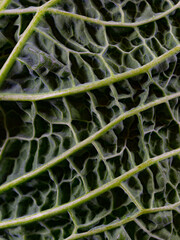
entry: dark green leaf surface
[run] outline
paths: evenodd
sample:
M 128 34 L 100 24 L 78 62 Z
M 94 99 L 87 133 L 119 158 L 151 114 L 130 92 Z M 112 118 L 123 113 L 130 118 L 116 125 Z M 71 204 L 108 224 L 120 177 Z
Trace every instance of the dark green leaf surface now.
M 48 0 L 1 0 L 0 5 L 0 174 L 0 240 L 71 240 L 75 239 L 94 240 L 180 240 L 180 102 L 180 54 L 180 2 L 176 0 L 138 0 L 134 1 L 126 0 Z

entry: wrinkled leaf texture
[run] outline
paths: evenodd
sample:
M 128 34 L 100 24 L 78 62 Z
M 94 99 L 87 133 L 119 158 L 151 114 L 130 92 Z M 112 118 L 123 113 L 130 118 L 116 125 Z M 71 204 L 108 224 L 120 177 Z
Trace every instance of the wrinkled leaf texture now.
M 71 240 L 75 239 L 94 240 L 180 240 L 180 77 L 180 2 L 175 0 L 16 0 L 0 0 L 0 125 L 0 240 Z

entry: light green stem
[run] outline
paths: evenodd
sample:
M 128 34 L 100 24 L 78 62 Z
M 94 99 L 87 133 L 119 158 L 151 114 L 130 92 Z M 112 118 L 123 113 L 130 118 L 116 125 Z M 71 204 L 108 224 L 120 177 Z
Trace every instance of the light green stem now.
M 141 171 L 152 165 L 165 159 L 169 158 L 178 154 L 180 154 L 180 148 L 171 151 L 158 156 L 150 159 L 135 167 L 122 175 L 94 190 L 72 201 L 57 207 L 52 208 L 38 213 L 33 214 L 29 216 L 17 218 L 12 220 L 8 220 L 0 222 L 0 228 L 5 228 L 26 224 L 31 223 L 37 221 L 38 221 L 52 217 L 67 211 L 80 205 L 102 194 L 107 191 L 111 190 L 113 188 L 118 187 L 120 183 L 128 179 L 132 176 Z M 144 209 L 140 211 L 141 213 L 146 212 L 147 212 L 147 209 Z M 109 229 L 107 225 L 106 230 L 110 230 Z
M 46 3 L 40 7 L 30 23 L 20 38 L 20 39 L 14 48 L 3 66 L 0 71 L 0 85 L 2 84 L 6 77 L 9 71 L 13 65 L 17 57 L 21 51 L 27 41 L 33 32 L 34 31 L 34 27 L 38 24 L 41 18 L 45 13 L 47 9 L 51 6 L 55 4 L 61 0 L 50 0 L 50 1 Z
M 177 45 L 177 46 L 160 56 L 143 66 L 129 71 L 106 78 L 102 80 L 93 82 L 91 83 L 83 84 L 79 86 L 71 88 L 58 91 L 49 92 L 49 93 L 28 94 L 22 94 L 4 93 L 0 93 L 0 100 L 7 101 L 36 101 L 54 98 L 67 96 L 79 93 L 84 92 L 102 87 L 113 84 L 114 83 L 137 75 L 140 74 L 147 72 L 147 71 L 160 63 L 164 61 L 168 58 L 177 53 L 180 51 L 180 45 Z
M 173 210 L 178 207 L 180 206 L 180 202 L 176 202 L 178 203 L 168 205 L 163 207 L 155 208 L 144 209 L 138 212 L 132 216 L 126 218 L 115 223 L 104 226 L 94 229 L 91 230 L 83 233 L 78 234 L 74 234 L 64 240 L 72 240 L 79 239 L 90 236 L 104 232 L 121 226 L 125 224 L 134 220 L 142 215 L 155 213 L 157 212 L 164 211 L 168 211 Z
M 160 13 L 148 19 L 141 21 L 139 21 L 132 23 L 117 22 L 111 21 L 105 21 L 88 17 L 81 15 L 73 13 L 60 10 L 52 8 L 47 9 L 47 12 L 58 14 L 85 21 L 105 26 L 109 26 L 126 27 L 132 27 L 132 28 L 143 25 L 148 23 L 153 22 L 162 18 L 166 16 L 172 12 L 180 7 L 180 2 L 179 2 L 172 7 L 166 11 L 162 13 Z M 38 7 L 29 7 L 31 8 L 19 9 L 11 9 L 0 12 L 0 15 L 13 15 L 31 13 L 38 11 Z
M 162 18 L 169 14 L 180 7 L 180 2 L 178 2 L 178 3 L 166 11 L 157 15 L 153 17 L 142 21 L 138 21 L 133 23 L 127 23 L 119 22 L 109 21 L 105 21 L 88 17 L 80 15 L 74 13 L 68 12 L 61 10 L 52 8 L 48 9 L 48 13 L 49 12 L 56 14 L 60 14 L 66 16 L 70 16 L 68 17 L 74 18 L 85 21 L 97 24 L 104 26 L 109 26 L 126 27 L 132 27 L 132 28 L 153 22 Z
M 11 0 L 2 0 L 2 2 L 0 4 L 0 11 L 2 11 L 10 4 Z M 1 13 L 0 12 L 0 14 L 1 14 Z
M 39 9 L 41 7 L 27 7 L 29 8 L 18 9 L 20 8 L 14 9 L 9 9 L 3 10 L 0 12 L 0 16 L 7 15 L 19 15 L 23 14 L 36 13 Z
M 25 182 L 42 173 L 53 167 L 73 154 L 90 144 L 94 141 L 100 137 L 112 128 L 117 124 L 125 119 L 126 119 L 141 112 L 160 104 L 161 104 L 175 98 L 180 97 L 180 92 L 173 94 L 156 100 L 145 105 L 140 106 L 133 109 L 124 113 L 105 126 L 100 130 L 86 139 L 76 145 L 59 156 L 58 156 L 42 166 L 10 182 L 4 184 L 0 186 L 0 193 L 1 193 L 10 189 L 24 182 Z

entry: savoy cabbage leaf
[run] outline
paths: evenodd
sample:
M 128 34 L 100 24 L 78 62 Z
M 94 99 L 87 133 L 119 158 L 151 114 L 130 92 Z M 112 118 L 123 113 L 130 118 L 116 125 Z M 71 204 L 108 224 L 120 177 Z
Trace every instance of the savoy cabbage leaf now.
M 175 0 L 35 0 L 0 0 L 0 161 L 0 240 L 71 240 L 75 239 L 94 240 L 180 240 L 180 67 L 180 2 Z

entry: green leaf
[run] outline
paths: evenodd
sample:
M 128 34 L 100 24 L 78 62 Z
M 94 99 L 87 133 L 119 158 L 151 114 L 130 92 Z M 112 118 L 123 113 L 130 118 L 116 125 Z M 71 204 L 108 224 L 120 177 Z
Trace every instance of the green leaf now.
M 180 2 L 176 0 L 143 0 L 139 1 L 121 0 L 48 0 L 3 0 L 0 4 L 0 156 L 0 239 L 15 240 L 71 240 L 76 239 L 93 240 L 155 240 L 175 240 L 180 239 L 179 223 L 180 219 L 180 96 L 180 54 Z

